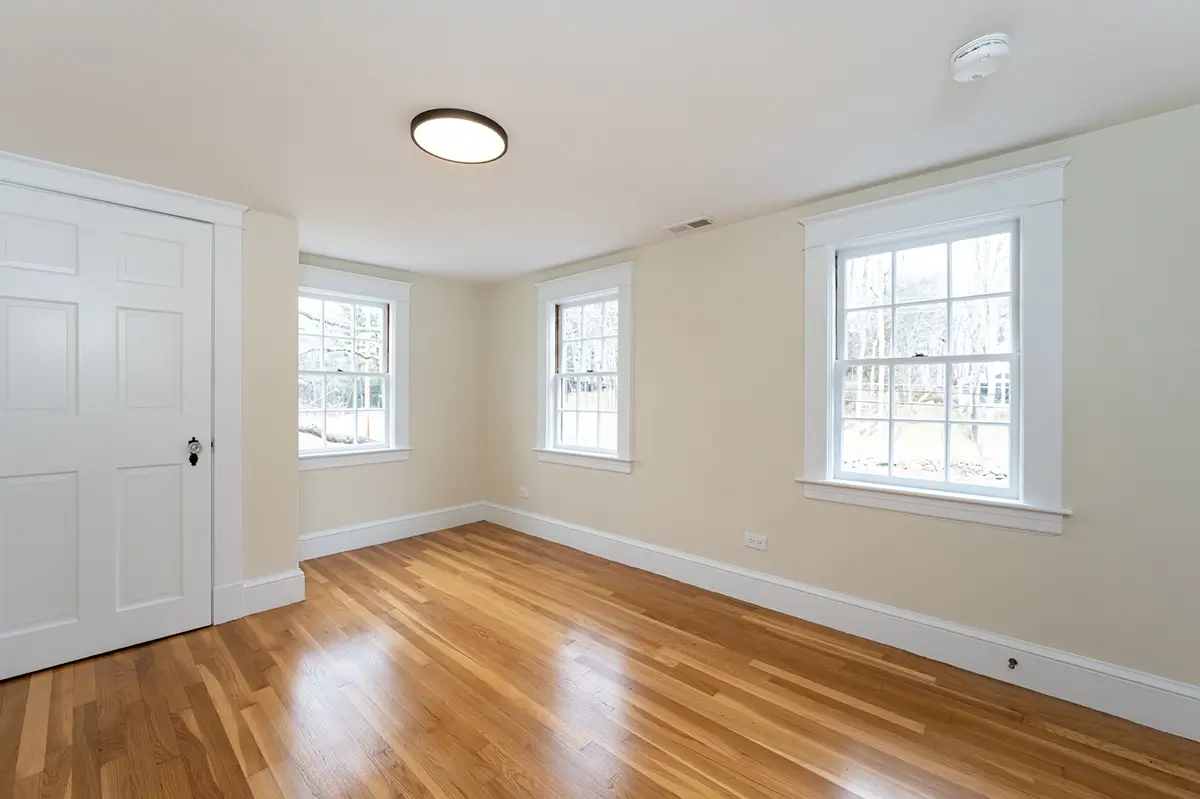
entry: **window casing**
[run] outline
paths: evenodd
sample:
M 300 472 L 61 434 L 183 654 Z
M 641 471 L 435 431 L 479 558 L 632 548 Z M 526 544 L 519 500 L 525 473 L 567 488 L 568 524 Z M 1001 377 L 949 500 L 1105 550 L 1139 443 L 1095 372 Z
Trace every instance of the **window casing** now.
M 807 498 L 993 525 L 1046 534 L 1060 534 L 1068 511 L 1062 501 L 1063 392 L 1062 351 L 1064 176 L 1069 157 L 875 201 L 804 219 L 804 469 L 797 477 Z
M 836 280 L 836 349 L 830 399 L 834 410 L 834 478 L 1016 499 L 1020 482 L 1020 417 L 1019 232 L 1015 221 L 970 226 L 933 236 L 901 238 L 864 248 L 838 250 Z
M 298 383 L 299 453 L 303 469 L 407 459 L 408 321 L 409 284 L 304 265 L 298 301 L 299 366 Z
M 622 264 L 538 284 L 538 418 L 536 450 L 541 461 L 624 472 L 631 471 L 631 409 L 632 305 L 631 264 Z

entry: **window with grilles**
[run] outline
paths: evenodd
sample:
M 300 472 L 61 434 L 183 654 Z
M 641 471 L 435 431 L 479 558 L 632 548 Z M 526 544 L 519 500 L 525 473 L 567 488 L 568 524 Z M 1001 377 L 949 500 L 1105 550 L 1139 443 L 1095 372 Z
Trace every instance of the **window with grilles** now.
M 618 452 L 619 420 L 619 298 L 614 294 L 559 303 L 555 306 L 554 445 L 558 449 L 614 454 Z
M 833 438 L 835 478 L 1000 497 L 1018 496 L 1020 460 L 1018 229 L 1014 222 L 964 230 L 957 233 L 837 252 L 836 281 L 837 332 L 832 387 L 835 426 Z

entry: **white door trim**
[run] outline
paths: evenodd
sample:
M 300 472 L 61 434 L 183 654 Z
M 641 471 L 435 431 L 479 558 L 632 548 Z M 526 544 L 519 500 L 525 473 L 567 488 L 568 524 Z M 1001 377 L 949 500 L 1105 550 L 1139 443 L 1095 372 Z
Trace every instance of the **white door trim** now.
M 208 223 L 213 226 L 214 287 L 213 296 L 213 434 L 215 445 L 212 451 L 213 480 L 212 581 L 214 625 L 245 615 L 242 599 L 243 557 L 242 487 L 242 245 L 244 206 L 0 151 L 0 184 L 8 184 L 95 200 Z

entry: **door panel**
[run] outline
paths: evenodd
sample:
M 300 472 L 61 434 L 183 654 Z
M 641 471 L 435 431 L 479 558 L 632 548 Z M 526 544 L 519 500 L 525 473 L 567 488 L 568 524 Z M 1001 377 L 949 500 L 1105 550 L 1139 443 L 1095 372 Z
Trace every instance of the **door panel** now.
M 0 578 L 0 679 L 205 625 L 211 622 L 211 345 L 212 226 L 206 224 L 24 188 L 0 185 Z M 188 463 L 187 441 L 194 436 L 206 446 L 196 467 Z

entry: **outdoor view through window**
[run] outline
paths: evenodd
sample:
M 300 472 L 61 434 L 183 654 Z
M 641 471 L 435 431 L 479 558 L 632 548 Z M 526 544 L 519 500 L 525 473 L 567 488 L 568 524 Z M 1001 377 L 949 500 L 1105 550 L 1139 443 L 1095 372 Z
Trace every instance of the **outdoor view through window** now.
M 555 409 L 556 445 L 561 448 L 589 450 L 611 453 L 618 450 L 618 311 L 619 301 L 613 297 L 589 299 L 556 306 L 557 319 Z
M 837 297 L 838 317 L 834 404 L 839 433 L 836 439 L 835 476 L 840 478 L 1002 496 L 1016 496 L 1019 459 L 1018 404 L 1017 229 L 1009 223 L 942 237 L 838 254 Z
M 299 301 L 299 450 L 301 455 L 332 451 L 385 448 L 389 445 L 387 408 L 389 401 L 387 342 L 387 304 L 357 300 L 301 295 Z

